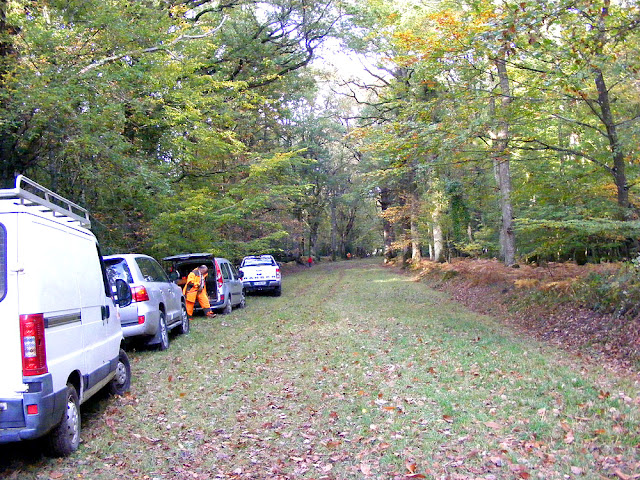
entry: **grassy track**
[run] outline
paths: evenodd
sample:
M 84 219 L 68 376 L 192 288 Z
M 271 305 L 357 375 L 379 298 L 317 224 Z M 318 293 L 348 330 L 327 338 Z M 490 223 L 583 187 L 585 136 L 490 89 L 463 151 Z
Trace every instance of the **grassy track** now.
M 491 318 L 475 315 L 408 277 L 397 275 L 371 260 L 324 264 L 285 277 L 282 297 L 250 297 L 245 308 L 224 319 L 232 326 L 220 327 L 220 319 L 195 318 L 190 336 L 175 338 L 167 352 L 131 352 L 134 380 L 131 394 L 121 399 L 103 398 L 84 406 L 83 444 L 73 457 L 57 461 L 29 452 L 23 445 L 0 447 L 0 475 L 20 479 L 266 479 L 390 479 L 419 478 L 442 479 L 630 479 L 640 473 L 640 396 L 638 384 L 599 370 L 534 341 L 516 337 Z

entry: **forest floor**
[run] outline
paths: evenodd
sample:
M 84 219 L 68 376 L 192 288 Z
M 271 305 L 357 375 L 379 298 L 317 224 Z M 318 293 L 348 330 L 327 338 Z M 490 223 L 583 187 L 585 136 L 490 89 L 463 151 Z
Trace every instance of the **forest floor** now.
M 216 318 L 196 316 L 189 335 L 172 335 L 168 350 L 129 349 L 132 373 L 131 391 L 119 398 L 98 394 L 82 405 L 82 442 L 77 452 L 63 459 L 45 457 L 37 442 L 0 445 L 0 477 L 9 480 L 111 480 L 115 478 L 189 480 L 407 480 L 417 478 L 433 480 L 640 480 L 640 381 L 625 370 L 618 373 L 591 362 L 591 355 L 576 356 L 521 334 L 517 328 L 505 328 L 505 321 L 517 326 L 516 302 L 488 301 L 491 295 L 520 297 L 525 285 L 544 283 L 540 278 L 504 279 L 499 264 L 467 262 L 468 273 L 453 273 L 454 264 L 438 266 L 425 262 L 417 272 L 384 267 L 381 257 L 348 261 L 320 262 L 312 268 L 284 266 L 282 296 L 251 295 L 245 307 Z M 454 299 L 463 297 L 473 309 L 484 303 L 489 315 L 477 314 Z M 451 289 L 451 294 L 436 290 L 437 285 Z
M 449 263 L 439 264 L 429 261 L 424 261 L 406 272 L 436 289 L 447 293 L 454 299 L 476 312 L 497 317 L 522 333 L 546 341 L 585 358 L 600 363 L 604 362 L 621 373 L 625 371 L 634 375 L 640 374 L 640 317 L 631 318 L 597 312 L 574 301 L 548 302 L 549 297 L 558 297 L 574 288 L 578 281 L 591 273 L 613 273 L 620 266 L 613 264 L 588 265 L 580 266 L 573 263 L 549 263 L 542 266 L 523 265 L 518 268 L 508 267 L 496 260 L 468 259 L 456 259 Z

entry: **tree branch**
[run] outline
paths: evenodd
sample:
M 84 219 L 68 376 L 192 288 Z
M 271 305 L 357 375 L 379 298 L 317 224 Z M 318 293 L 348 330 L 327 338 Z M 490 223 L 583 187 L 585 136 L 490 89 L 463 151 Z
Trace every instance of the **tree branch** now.
M 98 60 L 86 66 L 79 71 L 79 74 L 82 75 L 93 69 L 98 68 L 107 64 L 129 56 L 135 56 L 149 53 L 160 52 L 167 52 L 171 57 L 175 58 L 173 54 L 171 53 L 170 48 L 181 42 L 195 40 L 210 37 L 217 33 L 222 28 L 227 18 L 225 15 L 217 26 L 202 34 L 194 35 L 181 35 L 173 40 L 166 46 L 158 46 L 124 52 Z

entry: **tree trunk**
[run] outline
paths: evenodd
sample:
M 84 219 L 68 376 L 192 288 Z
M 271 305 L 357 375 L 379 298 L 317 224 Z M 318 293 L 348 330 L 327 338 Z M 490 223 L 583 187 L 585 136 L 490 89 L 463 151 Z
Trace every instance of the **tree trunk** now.
M 511 193 L 512 189 L 510 169 L 510 156 L 508 152 L 509 132 L 509 125 L 506 119 L 507 111 L 512 101 L 510 93 L 509 77 L 507 72 L 505 59 L 503 57 L 495 60 L 498 78 L 502 109 L 497 122 L 498 128 L 493 142 L 494 146 L 494 171 L 499 190 L 501 214 L 500 243 L 502 259 L 507 266 L 515 265 L 516 242 L 513 221 L 513 209 L 511 201 Z
M 600 119 L 605 127 L 608 141 L 613 158 L 613 167 L 611 171 L 617 191 L 617 203 L 622 209 L 627 210 L 631 207 L 628 191 L 629 187 L 627 183 L 624 151 L 619 139 L 617 127 L 613 117 L 609 92 L 603 73 L 600 67 L 596 65 L 592 67 L 596 87 L 598 95 L 598 102 L 601 112 Z M 605 23 L 605 19 L 609 14 L 610 0 L 604 0 L 603 7 L 600 12 L 600 16 L 598 24 L 600 50 L 596 56 L 602 58 L 602 45 L 606 44 L 607 27 Z M 627 219 L 625 214 L 629 212 L 624 212 L 623 216 Z
M 332 260 L 334 261 L 338 258 L 337 251 L 337 224 L 336 201 L 334 195 L 331 200 L 330 206 L 331 224 L 331 252 Z
M 7 6 L 7 0 L 0 0 L 0 89 L 6 89 L 5 78 L 9 70 L 9 66 L 16 53 L 12 40 L 12 35 L 15 35 L 17 29 L 8 25 L 6 20 Z M 14 179 L 18 164 L 13 157 L 14 147 L 14 142 L 13 135 L 8 135 L 10 127 L 5 124 L 0 132 L 0 188 L 10 188 L 15 185 Z M 7 100 L 3 100 L 2 108 Z
M 392 204 L 392 194 L 390 190 L 386 188 L 381 188 L 379 195 L 379 203 L 382 213 L 384 252 L 385 262 L 389 261 L 396 256 L 396 254 L 392 246 L 395 239 L 395 232 L 392 223 L 385 217 L 384 213 Z
M 445 261 L 444 252 L 444 237 L 441 222 L 441 213 L 438 207 L 433 213 L 432 217 L 433 221 L 433 251 L 432 260 L 438 263 L 442 263 Z
M 412 262 L 416 264 L 422 260 L 421 243 L 418 228 L 417 216 L 412 215 L 411 222 L 411 238 L 412 258 Z
M 419 263 L 422 259 L 421 250 L 421 244 L 418 226 L 418 222 L 420 211 L 420 199 L 416 177 L 417 174 L 414 162 L 411 166 L 410 174 L 409 193 L 409 227 L 410 235 L 411 261 L 415 264 Z
M 317 243 L 319 226 L 319 220 L 314 220 L 310 222 L 309 235 L 309 255 L 315 258 L 317 257 L 316 247 Z
M 613 158 L 613 164 L 612 173 L 617 192 L 617 202 L 619 206 L 626 210 L 631 207 L 629 197 L 624 154 L 623 149 L 618 136 L 617 127 L 614 121 L 611 107 L 609 93 L 602 71 L 598 68 L 593 68 L 598 96 L 598 101 L 601 111 L 601 120 L 606 128 L 607 136 Z

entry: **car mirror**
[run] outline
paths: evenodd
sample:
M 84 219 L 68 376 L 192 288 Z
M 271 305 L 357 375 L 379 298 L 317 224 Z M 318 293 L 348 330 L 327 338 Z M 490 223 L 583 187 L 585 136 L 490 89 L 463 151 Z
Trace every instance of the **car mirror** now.
M 114 289 L 115 297 L 115 301 L 119 307 L 126 307 L 132 303 L 132 293 L 128 283 L 121 279 L 116 279 Z
M 239 270 L 238 273 L 238 278 L 242 279 L 244 275 L 243 271 L 241 270 Z
M 175 270 L 171 270 L 168 275 L 169 279 L 171 282 L 175 282 L 179 279 L 179 275 L 177 271 Z

